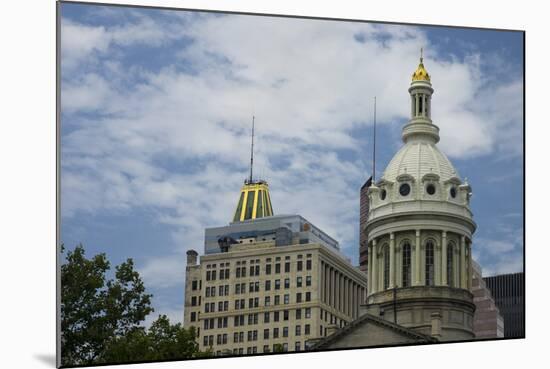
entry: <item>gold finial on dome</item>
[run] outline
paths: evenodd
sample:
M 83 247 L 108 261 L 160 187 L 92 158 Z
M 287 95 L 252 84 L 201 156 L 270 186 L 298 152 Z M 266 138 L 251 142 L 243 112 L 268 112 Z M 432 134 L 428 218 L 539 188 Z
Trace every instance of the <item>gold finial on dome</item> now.
M 426 70 L 423 64 L 423 50 L 421 47 L 421 52 L 420 61 L 419 65 L 417 69 L 413 74 L 412 77 L 412 81 L 430 81 L 430 76 Z

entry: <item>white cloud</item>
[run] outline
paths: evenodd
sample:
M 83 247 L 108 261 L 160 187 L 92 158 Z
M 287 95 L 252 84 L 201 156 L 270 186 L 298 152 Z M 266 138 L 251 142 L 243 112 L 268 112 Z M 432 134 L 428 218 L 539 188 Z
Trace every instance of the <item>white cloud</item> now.
M 258 148 L 256 162 L 270 182 L 274 210 L 278 213 L 300 213 L 348 247 L 352 247 L 358 221 L 358 188 L 365 178 L 367 162 L 343 160 L 337 151 L 344 148 L 356 153 L 366 144 L 353 137 L 351 130 L 371 123 L 372 96 L 377 95 L 378 117 L 381 124 L 400 124 L 409 117 L 408 81 L 417 63 L 420 46 L 427 50 L 425 61 L 436 91 L 433 100 L 433 119 L 441 128 L 441 148 L 452 157 L 470 157 L 510 148 L 506 143 L 516 139 L 521 109 L 521 81 L 485 88 L 480 70 L 480 55 L 472 54 L 467 61 L 443 61 L 429 46 L 429 41 L 419 28 L 292 19 L 239 16 L 198 17 L 195 21 L 179 16 L 162 23 L 141 15 L 112 28 L 82 25 L 65 19 L 62 24 L 63 71 L 67 71 L 62 84 L 62 107 L 72 131 L 62 138 L 62 215 L 67 218 L 78 212 L 117 211 L 145 207 L 157 209 L 159 221 L 174 226 L 173 237 L 178 246 L 173 255 L 152 259 L 140 270 L 149 285 L 165 289 L 183 282 L 185 259 L 180 257 L 188 248 L 202 249 L 205 227 L 225 224 L 231 219 L 248 162 L 250 121 L 252 113 L 257 116 Z M 185 37 L 194 41 L 176 52 L 178 56 L 157 72 L 125 67 L 119 59 L 129 45 L 144 44 L 157 47 Z M 82 112 L 100 113 L 98 118 L 85 120 L 76 116 Z M 507 252 L 509 245 L 496 243 L 496 247 Z M 121 89 L 121 82 L 132 82 L 131 87 Z M 181 72 L 182 63 L 194 73 Z

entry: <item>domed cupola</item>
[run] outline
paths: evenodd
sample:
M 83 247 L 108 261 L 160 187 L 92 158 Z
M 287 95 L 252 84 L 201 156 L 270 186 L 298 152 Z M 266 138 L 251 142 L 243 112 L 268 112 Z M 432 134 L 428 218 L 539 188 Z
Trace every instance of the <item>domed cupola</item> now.
M 439 129 L 432 121 L 432 96 L 434 91 L 421 54 L 419 66 L 414 73 L 408 90 L 411 99 L 410 120 L 403 126 L 402 135 L 403 145 L 390 161 L 380 180 L 368 188 L 369 206 L 368 218 L 365 228 L 361 230 L 367 235 L 368 261 L 368 288 L 367 307 L 371 313 L 379 312 L 384 318 L 426 334 L 430 334 L 429 327 L 433 319 L 439 320 L 441 328 L 440 340 L 452 340 L 471 339 L 473 335 L 473 315 L 475 308 L 470 290 L 472 273 L 471 260 L 472 236 L 476 228 L 470 208 L 471 188 L 467 181 L 462 181 L 456 169 L 437 145 L 440 139 Z
M 432 122 L 431 115 L 432 96 L 434 91 L 431 82 L 431 78 L 425 67 L 422 55 L 417 70 L 413 73 L 412 81 L 408 90 L 411 98 L 410 120 L 402 129 L 402 139 L 404 144 L 391 160 L 383 173 L 381 178 L 369 191 L 370 209 L 369 222 L 381 216 L 387 216 L 396 212 L 419 211 L 442 212 L 465 218 L 475 228 L 469 206 L 470 193 L 471 189 L 469 185 L 464 185 L 459 174 L 447 157 L 436 145 L 440 141 L 439 128 Z

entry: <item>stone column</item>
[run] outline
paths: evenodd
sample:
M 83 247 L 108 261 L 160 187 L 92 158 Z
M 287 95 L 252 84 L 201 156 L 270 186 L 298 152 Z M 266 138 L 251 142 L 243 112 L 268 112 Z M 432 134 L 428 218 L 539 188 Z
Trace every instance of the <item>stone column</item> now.
M 472 280 L 473 276 L 472 269 L 472 245 L 470 240 L 468 243 L 467 263 L 468 267 L 467 276 L 467 287 L 471 292 L 472 286 Z
M 391 290 L 395 285 L 395 243 L 394 232 L 390 233 L 390 264 L 389 271 L 390 275 L 389 286 L 388 286 Z
M 441 267 L 440 263 L 441 259 L 441 244 L 436 242 L 436 244 L 434 244 L 434 261 L 433 259 L 434 267 L 434 285 L 441 285 Z
M 460 257 L 460 287 L 465 289 L 466 287 L 467 289 L 466 274 L 466 247 L 465 236 L 461 236 Z
M 420 260 L 421 260 L 420 256 L 421 256 L 420 235 L 420 230 L 416 230 L 416 236 L 415 255 L 414 285 L 421 285 Z
M 368 243 L 368 267 L 367 284 L 368 292 L 369 296 L 371 294 L 373 289 L 372 284 L 373 269 L 372 265 L 373 265 L 372 261 L 373 257 L 373 250 L 372 241 Z
M 447 276 L 447 233 L 446 231 L 442 231 L 442 242 L 441 263 L 441 284 L 445 286 L 446 285 L 448 285 Z
M 378 271 L 377 254 L 376 245 L 377 243 L 376 239 L 373 239 L 372 244 L 372 281 L 371 288 L 372 292 L 370 293 L 376 293 L 378 290 Z

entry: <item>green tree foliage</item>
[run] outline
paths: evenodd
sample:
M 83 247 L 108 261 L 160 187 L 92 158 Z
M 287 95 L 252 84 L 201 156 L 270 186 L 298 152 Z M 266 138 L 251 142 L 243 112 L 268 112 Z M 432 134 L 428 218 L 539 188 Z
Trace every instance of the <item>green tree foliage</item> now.
M 151 294 L 146 293 L 144 284 L 130 259 L 115 268 L 115 279 L 106 280 L 106 274 L 111 268 L 105 254 L 96 255 L 90 259 L 85 258 L 84 246 L 80 245 L 66 254 L 66 261 L 61 267 L 61 328 L 62 364 L 66 366 L 106 363 L 177 359 L 206 356 L 210 353 L 199 353 L 194 328 L 186 329 L 179 324 L 171 325 L 167 317 L 162 314 L 147 330 L 142 325 L 146 317 L 154 310 L 151 306 Z

